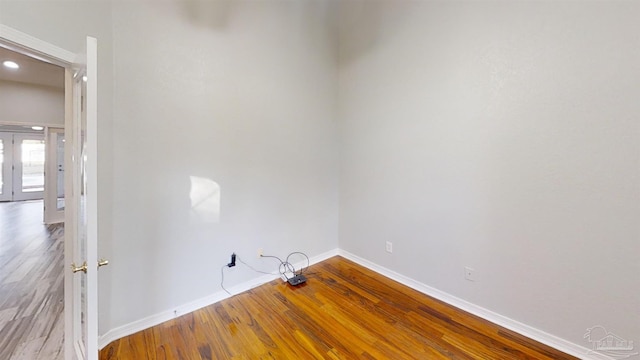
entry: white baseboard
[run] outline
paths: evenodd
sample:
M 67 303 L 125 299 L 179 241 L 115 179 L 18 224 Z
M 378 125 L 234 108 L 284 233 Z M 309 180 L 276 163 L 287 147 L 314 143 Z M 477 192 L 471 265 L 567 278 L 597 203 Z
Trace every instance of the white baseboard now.
M 280 277 L 279 275 L 270 275 L 266 274 L 248 281 L 228 288 L 228 291 L 234 295 L 230 295 L 224 291 L 220 291 L 188 303 L 175 307 L 119 327 L 112 329 L 98 338 L 98 348 L 102 349 L 110 343 L 121 338 L 152 327 L 177 317 L 197 310 L 251 289 L 269 282 Z M 318 263 L 339 254 L 339 249 L 334 249 L 310 258 L 308 262 L 312 265 Z M 306 261 L 294 264 L 295 268 L 302 268 L 306 266 Z
M 594 353 L 589 349 L 527 325 L 494 312 L 424 284 L 348 252 L 340 249 L 335 249 L 310 258 L 310 264 L 315 264 L 337 255 L 341 256 L 393 280 L 446 303 L 527 337 L 576 357 L 587 360 L 612 360 L 612 358 L 599 353 Z M 100 350 L 113 341 L 149 328 L 182 315 L 210 305 L 233 296 L 223 291 L 218 292 L 202 298 L 113 329 L 100 337 L 98 342 Z M 233 294 L 237 294 L 249 290 L 278 278 L 280 275 L 264 275 L 227 289 Z M 307 264 L 295 264 L 296 268 L 300 268 Z
M 590 349 L 573 343 L 538 329 L 532 327 L 494 312 L 424 284 L 367 260 L 346 251 L 339 249 L 337 254 L 384 276 L 425 294 L 498 325 L 573 356 L 587 360 L 612 360 L 612 358 L 599 353 L 595 353 Z

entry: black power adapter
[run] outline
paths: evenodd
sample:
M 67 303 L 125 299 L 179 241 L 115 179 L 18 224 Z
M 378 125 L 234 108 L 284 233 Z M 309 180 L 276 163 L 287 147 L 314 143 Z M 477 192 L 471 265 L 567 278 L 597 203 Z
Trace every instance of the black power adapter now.
M 236 254 L 234 253 L 232 253 L 231 258 L 231 262 L 226 265 L 230 268 L 231 267 L 237 266 L 236 265 Z

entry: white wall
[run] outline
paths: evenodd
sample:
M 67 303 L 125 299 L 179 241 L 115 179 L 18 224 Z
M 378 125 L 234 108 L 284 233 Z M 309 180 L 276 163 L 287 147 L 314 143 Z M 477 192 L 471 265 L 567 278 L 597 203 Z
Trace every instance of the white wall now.
M 324 3 L 291 1 L 189 2 L 115 2 L 113 9 L 113 34 L 115 59 L 114 118 L 114 219 L 112 265 L 113 283 L 109 300 L 114 328 L 221 291 L 221 270 L 233 251 L 255 266 L 271 272 L 277 269 L 276 262 L 257 259 L 257 248 L 263 248 L 265 253 L 284 256 L 293 251 L 303 251 L 312 256 L 337 248 L 337 177 L 335 101 L 337 83 L 336 74 L 335 35 L 329 22 L 331 11 Z M 191 176 L 213 181 L 221 187 L 219 222 L 206 222 L 190 198 L 192 190 Z M 240 265 L 225 274 L 225 285 L 229 287 L 262 275 Z
M 583 337 L 587 328 L 598 324 L 626 339 L 640 341 L 640 240 L 640 127 L 638 122 L 640 90 L 640 2 L 469 3 L 413 2 L 347 2 L 341 6 L 339 86 L 340 90 L 341 154 L 340 247 L 385 267 L 493 311 L 586 347 L 590 346 Z M 463 266 L 474 267 L 478 281 L 470 282 L 463 278 Z M 393 254 L 385 253 L 385 241 L 393 241 Z
M 255 256 L 258 246 L 267 253 L 281 256 L 298 249 L 312 256 L 337 247 L 336 111 L 336 34 L 332 25 L 332 8 L 322 3 L 302 4 L 296 1 L 240 2 L 180 2 L 159 4 L 154 2 L 115 2 L 99 1 L 22 1 L 0 0 L 0 23 L 71 51 L 81 51 L 86 34 L 97 37 L 99 44 L 99 218 L 100 256 L 110 259 L 112 264 L 100 272 L 100 334 L 220 290 L 220 268 L 234 251 L 258 267 L 274 271 L 276 264 L 260 262 Z M 214 181 L 222 188 L 219 223 L 201 222 L 191 203 L 191 176 Z M 239 266 L 226 275 L 227 287 L 262 275 Z
M 16 125 L 26 124 L 29 125 L 34 125 L 38 124 L 52 126 L 64 126 L 64 91 L 60 89 L 8 81 L 0 81 L 0 123 Z
M 265 265 L 254 256 L 258 247 L 278 256 L 297 249 L 316 255 L 337 246 L 424 283 L 514 319 L 588 347 L 582 336 L 589 326 L 600 325 L 629 340 L 640 340 L 638 236 L 640 157 L 637 122 L 639 86 L 638 3 L 520 3 L 342 2 L 338 64 L 332 2 L 270 1 L 165 2 L 39 1 L 0 1 L 0 22 L 71 51 L 81 50 L 85 34 L 99 38 L 99 226 L 102 254 L 113 264 L 100 274 L 100 333 L 219 291 L 220 269 L 233 250 L 257 267 Z M 220 187 L 220 213 L 206 220 L 192 201 L 192 176 L 216 182 Z M 240 265 L 226 273 L 228 287 L 259 276 Z M 476 268 L 477 282 L 463 280 L 463 265 Z M 394 254 L 383 251 L 386 240 L 394 241 Z

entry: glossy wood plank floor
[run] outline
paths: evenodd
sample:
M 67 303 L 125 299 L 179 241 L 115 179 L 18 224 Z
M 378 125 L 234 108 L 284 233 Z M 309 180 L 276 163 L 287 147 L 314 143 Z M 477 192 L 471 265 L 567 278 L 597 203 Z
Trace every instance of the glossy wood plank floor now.
M 120 359 L 419 359 L 574 359 L 567 355 L 442 303 L 340 257 L 335 257 L 309 268 L 307 283 L 295 289 L 277 280 L 194 312 L 116 341 L 104 348 L 100 354 L 101 360 Z
M 63 358 L 63 340 L 64 330 L 63 307 L 63 225 L 46 226 L 42 224 L 43 201 L 0 203 L 0 360 L 36 360 L 41 359 L 54 360 Z

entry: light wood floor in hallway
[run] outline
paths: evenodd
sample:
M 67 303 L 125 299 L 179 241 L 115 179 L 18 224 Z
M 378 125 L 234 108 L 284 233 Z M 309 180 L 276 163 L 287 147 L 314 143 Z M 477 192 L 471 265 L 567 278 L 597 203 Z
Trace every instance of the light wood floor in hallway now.
M 116 341 L 104 348 L 99 355 L 101 360 L 128 359 L 393 359 L 576 359 L 565 354 L 452 307 L 386 278 L 341 257 L 334 257 L 311 267 L 307 274 L 309 282 L 296 288 L 277 280 L 186 315 Z
M 0 203 L 0 360 L 37 360 L 41 359 L 54 360 L 63 359 L 63 337 L 64 333 L 63 300 L 63 225 L 44 226 L 42 222 L 43 208 L 43 201 L 28 201 L 24 202 Z

